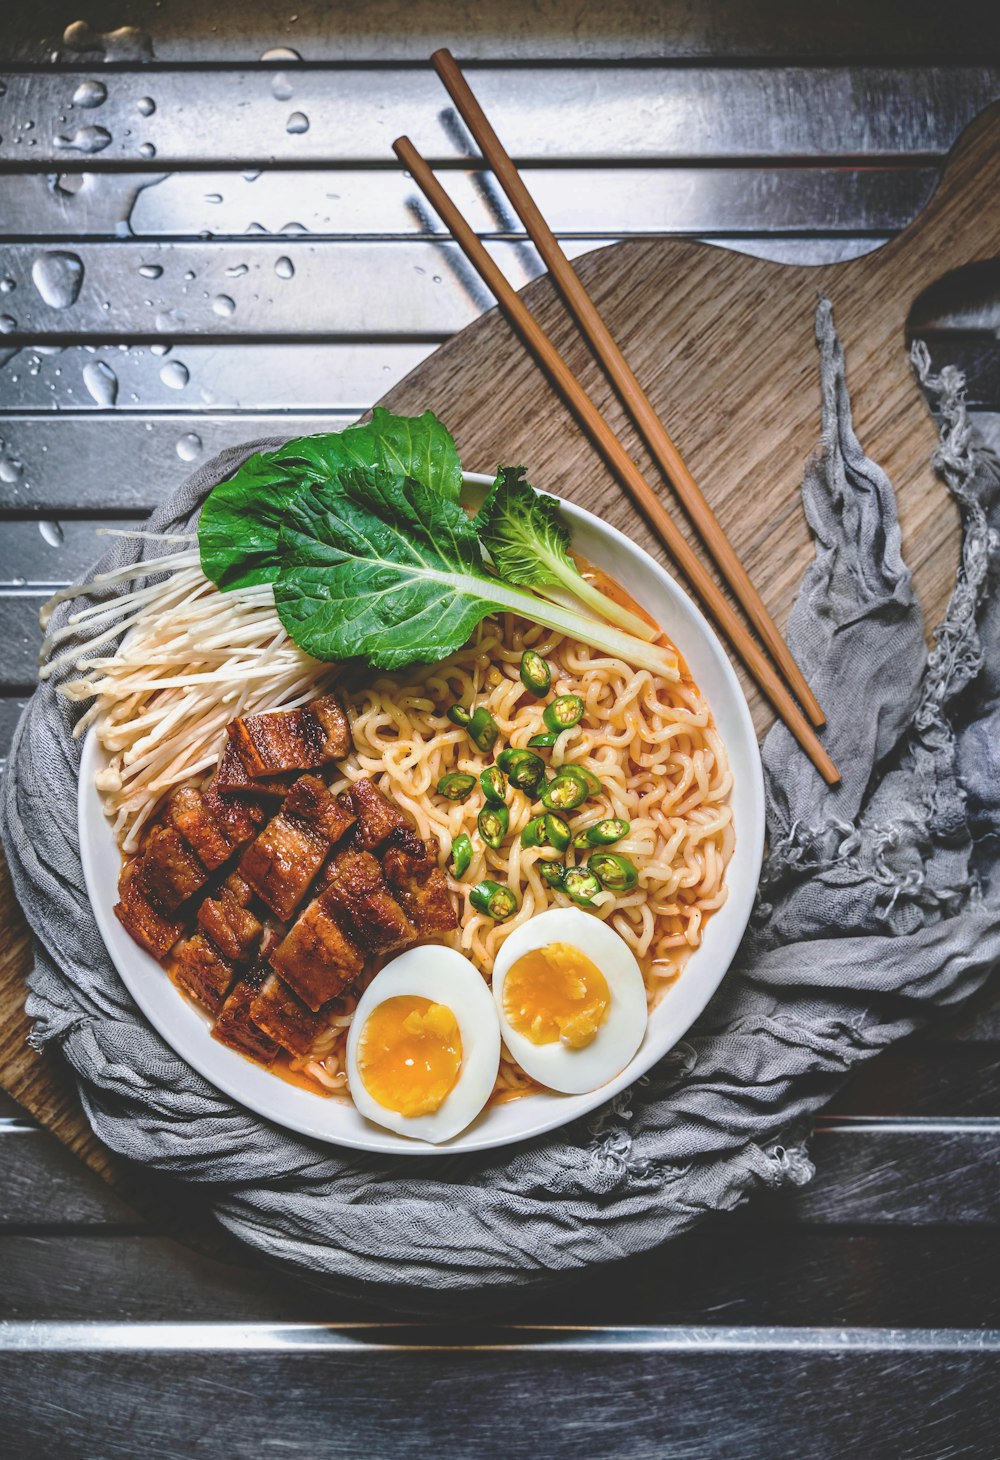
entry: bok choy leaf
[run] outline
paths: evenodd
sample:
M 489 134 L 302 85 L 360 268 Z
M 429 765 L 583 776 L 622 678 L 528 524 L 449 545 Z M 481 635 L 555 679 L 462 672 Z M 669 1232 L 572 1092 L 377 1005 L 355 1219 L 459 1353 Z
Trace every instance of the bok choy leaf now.
M 267 453 L 254 455 L 228 480 L 217 485 L 204 504 L 198 526 L 202 571 L 223 590 L 275 581 L 279 568 L 278 535 L 289 507 L 304 489 L 316 483 L 335 481 L 343 470 L 356 469 L 390 471 L 409 477 L 448 500 L 457 502 L 462 482 L 460 462 L 453 439 L 441 422 L 429 411 L 418 417 L 400 417 L 376 406 L 370 421 L 338 432 L 299 438 Z
M 374 668 L 391 670 L 443 658 L 461 647 L 484 616 L 507 610 L 672 679 L 678 678 L 675 660 L 668 651 L 531 594 L 496 577 L 485 565 L 475 525 L 457 503 L 411 478 L 381 470 L 349 470 L 334 480 L 310 482 L 286 505 L 278 539 L 280 569 L 274 581 L 275 602 L 281 622 L 294 641 L 318 660 L 361 658 Z
M 544 594 L 546 587 L 565 587 L 593 613 L 648 641 L 656 637 L 656 631 L 643 619 L 599 591 L 581 576 L 570 553 L 571 534 L 556 497 L 538 492 L 525 479 L 524 467 L 500 467 L 494 484 L 475 519 L 479 534 L 500 576 L 508 582 L 527 585 Z

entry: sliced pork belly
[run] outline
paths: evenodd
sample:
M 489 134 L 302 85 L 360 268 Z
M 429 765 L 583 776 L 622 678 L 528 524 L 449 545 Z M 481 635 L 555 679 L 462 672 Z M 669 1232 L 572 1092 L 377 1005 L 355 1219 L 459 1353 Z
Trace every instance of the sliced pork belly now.
M 119 879 L 119 901 L 113 911 L 133 939 L 156 958 L 162 961 L 177 942 L 184 930 L 184 922 L 170 917 L 152 901 L 145 883 L 143 862 L 141 857 L 132 860 L 124 867 Z
M 234 986 L 222 1006 L 212 1032 L 212 1038 L 266 1066 L 272 1065 L 280 1050 L 279 1043 L 257 1025 L 252 1017 L 251 1008 L 259 990 L 268 973 L 266 965 L 259 964 Z
M 152 896 L 168 910 L 173 911 L 202 887 L 208 879 L 210 873 L 172 826 L 155 826 L 144 843 L 141 859 L 144 869 L 145 884 Z
M 259 714 L 238 718 L 227 727 L 230 743 L 250 778 L 254 780 L 290 771 L 314 769 L 346 755 L 351 744 L 346 714 L 338 696 L 330 693 L 300 708 Z
M 207 869 L 214 870 L 223 864 L 238 847 L 250 840 L 265 816 L 263 809 L 248 800 L 228 802 L 216 793 L 200 791 L 190 787 L 183 787 L 174 793 L 167 806 L 166 820 L 183 839 Z
M 240 874 L 281 921 L 288 921 L 304 897 L 332 845 L 352 823 L 351 815 L 318 777 L 301 777 L 291 789 L 282 808 L 244 853 L 240 866 Z
M 213 1015 L 218 1014 L 236 977 L 236 968 L 202 932 L 197 932 L 178 947 L 173 968 L 174 982 L 200 1005 Z
M 357 817 L 362 846 L 367 852 L 376 849 L 396 830 L 410 829 L 410 822 L 403 812 L 379 790 L 373 781 L 367 778 L 360 778 L 344 795 L 348 798 Z
M 220 888 L 216 897 L 204 899 L 198 911 L 198 924 L 220 952 L 234 963 L 245 963 L 255 956 L 263 931 L 263 925 L 251 909 L 252 890 L 239 873 L 233 873 Z
M 336 910 L 342 927 L 371 954 L 382 954 L 396 950 L 414 941 L 417 935 L 405 912 L 392 894 L 377 860 L 368 852 L 344 851 L 335 856 L 329 870 L 327 885 L 322 896 L 327 906 Z
M 364 964 L 364 953 L 355 938 L 340 926 L 328 899 L 328 892 L 324 891 L 308 905 L 270 957 L 271 965 L 306 1005 L 314 1011 L 339 994 L 361 974 Z
M 225 748 L 218 767 L 211 781 L 211 789 L 218 794 L 228 797 L 233 794 L 266 796 L 270 795 L 283 796 L 288 786 L 288 776 L 274 776 L 254 778 L 248 773 L 231 740 Z
M 453 931 L 459 924 L 445 875 L 422 847 L 419 856 L 405 847 L 390 845 L 385 852 L 382 864 L 386 879 L 420 938 L 440 936 Z
M 277 974 L 271 974 L 261 985 L 250 1005 L 250 1014 L 255 1024 L 290 1053 L 301 1056 L 308 1054 L 325 1025 L 324 1019 L 310 1009 Z

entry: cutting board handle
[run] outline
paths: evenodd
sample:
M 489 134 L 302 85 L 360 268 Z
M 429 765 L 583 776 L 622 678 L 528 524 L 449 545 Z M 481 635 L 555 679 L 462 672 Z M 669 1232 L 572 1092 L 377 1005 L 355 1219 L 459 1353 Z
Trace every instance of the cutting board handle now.
M 930 284 L 957 267 L 1000 256 L 1000 101 L 980 113 L 961 134 L 949 155 L 939 183 L 926 207 L 896 239 L 867 257 L 872 273 L 891 275 L 897 290 L 901 281 L 911 301 Z

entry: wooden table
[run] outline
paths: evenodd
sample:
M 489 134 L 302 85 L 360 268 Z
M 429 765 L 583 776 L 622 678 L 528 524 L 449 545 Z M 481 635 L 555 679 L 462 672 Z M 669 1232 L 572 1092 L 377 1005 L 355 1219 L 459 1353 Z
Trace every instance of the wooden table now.
M 0 33 L 0 731 L 4 747 L 33 678 L 39 603 L 95 557 L 94 527 L 139 519 L 207 453 L 258 434 L 319 430 L 348 421 L 489 303 L 392 163 L 388 143 L 403 129 L 438 163 L 512 280 L 530 280 L 538 262 L 469 151 L 425 56 L 441 43 L 475 64 L 473 82 L 571 253 L 634 234 L 679 233 L 786 260 L 850 258 L 893 236 L 923 205 L 946 151 L 970 116 L 1000 94 L 1000 24 L 977 6 L 743 4 L 642 0 L 625 10 L 575 0 L 378 4 L 123 0 L 88 12 L 107 32 L 65 29 L 80 13 L 64 0 L 6 0 Z M 312 1289 L 219 1242 L 198 1196 L 147 1184 L 155 1216 L 142 1219 L 9 1101 L 0 1107 L 0 1455 L 450 1456 L 984 1456 L 996 1453 L 999 1268 L 1000 1009 L 990 989 L 961 1018 L 886 1055 L 843 1092 L 814 1137 L 815 1181 L 703 1227 L 660 1252 L 461 1325 L 396 1324 L 366 1303 Z M 986 271 L 926 305 L 918 322 L 937 362 L 963 366 L 981 430 L 1000 442 L 997 277 Z M 78 277 L 72 262 L 30 287 L 31 266 L 42 252 L 72 254 L 84 269 L 76 302 L 54 307 Z M 259 60 L 276 46 L 296 48 L 306 63 Z M 178 1208 L 194 1247 L 175 1241 Z

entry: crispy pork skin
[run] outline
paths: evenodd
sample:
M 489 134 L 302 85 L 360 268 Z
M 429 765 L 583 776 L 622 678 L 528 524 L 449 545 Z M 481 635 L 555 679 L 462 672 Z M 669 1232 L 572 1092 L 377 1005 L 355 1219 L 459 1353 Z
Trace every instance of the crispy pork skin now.
M 218 1014 L 236 976 L 235 967 L 202 932 L 197 932 L 178 947 L 173 968 L 174 980 L 179 987 L 200 1005 L 213 1015 Z
M 405 912 L 390 891 L 378 861 L 368 852 L 343 851 L 333 858 L 326 888 L 322 895 L 329 907 L 336 908 L 340 924 L 370 953 L 382 954 L 396 950 L 414 941 L 417 935 Z
M 244 854 L 240 866 L 241 875 L 281 921 L 288 921 L 306 894 L 333 843 L 351 824 L 347 811 L 318 777 L 306 776 L 299 779 L 291 789 L 281 810 L 268 824 Z
M 364 964 L 364 953 L 357 941 L 338 921 L 324 891 L 308 905 L 270 957 L 272 966 L 306 1005 L 314 1011 L 339 994 L 361 974 Z
M 383 859 L 383 869 L 387 880 L 404 911 L 421 938 L 440 936 L 452 931 L 458 926 L 458 920 L 445 875 L 424 850 L 418 855 L 400 846 L 389 845 Z
M 253 1021 L 251 1006 L 268 972 L 266 965 L 258 965 L 242 979 L 237 982 L 223 1004 L 212 1031 L 214 1039 L 266 1066 L 272 1065 L 280 1050 L 280 1045 Z
M 410 822 L 403 812 L 379 790 L 373 781 L 368 778 L 361 778 L 353 784 L 349 791 L 344 793 L 350 800 L 358 821 L 358 826 L 363 847 L 366 851 L 372 851 L 381 845 L 395 831 L 410 827 Z
M 325 1025 L 323 1018 L 310 1010 L 307 1006 L 277 974 L 271 974 L 261 985 L 250 1006 L 250 1013 L 254 1023 L 290 1053 L 301 1056 L 308 1054 Z
M 335 694 L 330 693 L 306 705 L 292 710 L 264 713 L 238 718 L 227 727 L 230 743 L 251 780 L 292 771 L 314 769 L 346 755 L 351 745 L 348 723 L 342 703 Z
M 145 883 L 149 891 L 166 909 L 173 911 L 202 887 L 210 874 L 172 826 L 155 826 L 145 842 L 141 858 L 144 868 Z
M 119 879 L 119 900 L 114 909 L 116 916 L 134 940 L 157 959 L 164 959 L 184 932 L 184 921 L 169 916 L 151 900 L 144 878 L 144 869 L 141 857 L 132 860 L 123 869 Z
M 237 871 L 230 876 L 214 897 L 205 899 L 198 910 L 198 924 L 222 954 L 234 963 L 245 963 L 255 956 L 263 931 L 263 925 L 251 909 L 252 890 Z

